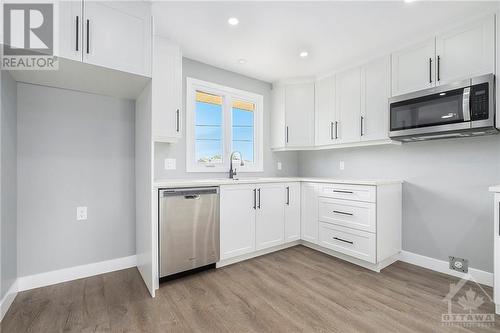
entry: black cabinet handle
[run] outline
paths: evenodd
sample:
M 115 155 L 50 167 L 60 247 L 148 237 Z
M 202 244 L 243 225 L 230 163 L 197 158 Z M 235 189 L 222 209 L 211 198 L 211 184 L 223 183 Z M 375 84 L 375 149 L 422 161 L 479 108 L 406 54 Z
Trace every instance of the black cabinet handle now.
M 338 121 L 335 121 L 335 139 L 338 139 Z
M 438 54 L 437 59 L 437 81 L 440 81 L 440 57 Z
M 350 241 L 342 239 L 337 237 L 333 237 L 333 239 L 343 242 L 351 244 L 353 244 L 353 241 Z
M 500 201 L 499 204 L 499 208 L 498 206 L 499 212 L 499 237 L 500 235 Z
M 360 118 L 360 135 L 363 136 L 364 134 L 364 118 L 362 115 Z
M 287 193 L 286 198 L 286 205 L 290 205 L 290 187 L 287 186 L 286 189 Z
M 257 190 L 258 194 L 258 203 L 257 208 L 260 209 L 261 209 L 261 190 L 260 188 Z
M 352 216 L 354 215 L 351 213 L 350 213 L 339 211 L 334 210 L 333 213 Z
M 180 112 L 178 108 L 176 111 L 176 131 L 179 132 L 180 130 Z
M 290 142 L 289 141 L 289 128 L 290 127 L 286 126 L 286 143 Z
M 338 190 L 333 190 L 333 192 L 341 193 L 352 194 L 354 193 L 352 191 Z
M 429 58 L 429 83 L 432 83 L 432 58 Z
M 76 16 L 76 48 L 75 46 L 76 51 L 79 51 L 79 16 Z
M 89 19 L 87 19 L 86 22 L 86 53 L 89 54 L 89 28 L 90 22 L 89 24 Z
M 257 203 L 256 194 L 257 190 L 255 188 L 253 191 L 253 196 L 254 200 L 253 207 L 254 211 L 257 207 Z
M 332 141 L 334 139 L 333 132 L 334 122 L 330 122 L 330 137 Z

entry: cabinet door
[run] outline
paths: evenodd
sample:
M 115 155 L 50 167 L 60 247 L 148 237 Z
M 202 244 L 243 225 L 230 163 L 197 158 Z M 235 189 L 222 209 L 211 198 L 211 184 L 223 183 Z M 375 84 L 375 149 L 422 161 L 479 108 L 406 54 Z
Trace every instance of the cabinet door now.
M 445 84 L 454 81 L 484 74 L 494 73 L 495 69 L 495 24 L 493 15 L 487 18 L 437 36 L 436 41 L 437 84 Z
M 339 113 L 338 135 L 342 143 L 359 141 L 360 137 L 361 123 L 361 115 L 360 111 L 361 105 L 361 71 L 359 67 L 354 69 L 337 74 L 336 79 L 336 91 L 337 109 Z
M 170 142 L 174 141 L 181 136 L 182 122 L 182 113 L 181 109 L 182 101 L 182 55 L 179 47 L 162 38 L 155 36 L 154 40 L 153 55 L 152 82 L 152 99 L 153 121 L 153 137 L 155 141 Z
M 335 99 L 335 76 L 331 76 L 317 81 L 315 85 L 315 141 L 316 145 L 326 145 L 335 143 L 337 140 L 337 135 L 336 131 L 337 125 L 335 122 L 338 121 L 336 112 Z
M 435 86 L 435 39 L 433 38 L 424 42 L 394 53 L 392 55 L 392 95 L 394 96 L 416 91 Z
M 500 306 L 500 193 L 496 193 L 494 201 L 494 254 L 495 252 L 494 259 L 494 301 L 496 304 L 497 314 L 499 314 Z
M 284 229 L 285 225 L 284 214 L 284 186 L 281 182 L 280 184 L 264 184 L 258 185 L 257 194 L 257 200 L 256 223 L 255 231 L 256 235 L 256 249 L 259 250 L 282 244 L 284 243 Z
M 274 85 L 272 93 L 273 106 L 271 116 L 271 148 L 284 148 L 286 144 L 286 136 L 285 129 L 286 125 L 285 112 L 285 87 L 281 85 Z
M 301 239 L 316 244 L 318 241 L 318 206 L 317 189 L 317 185 L 312 183 L 303 183 L 301 191 Z
M 151 21 L 150 4 L 143 2 L 84 1 L 84 9 L 83 36 L 84 40 L 83 55 L 83 61 L 88 63 L 146 76 L 150 76 L 151 72 Z
M 301 195 L 301 187 L 300 183 L 287 183 L 285 189 L 285 242 L 289 242 L 300 239 L 300 235 L 301 231 L 300 229 Z
M 289 147 L 295 147 L 310 146 L 314 145 L 314 83 L 302 83 L 298 84 L 286 85 L 285 96 L 286 128 L 285 138 L 286 136 L 286 145 Z
M 390 61 L 388 57 L 374 61 L 362 67 L 361 103 L 361 140 L 369 140 L 388 139 L 389 108 L 388 100 L 390 92 Z
M 83 37 L 82 31 L 83 31 L 83 1 L 55 1 L 54 4 L 58 11 L 56 18 L 55 26 L 59 29 L 58 34 L 59 38 L 54 42 L 55 54 L 61 57 L 77 61 L 82 61 Z
M 255 187 L 247 185 L 232 185 L 230 186 L 221 186 L 220 191 L 220 249 L 221 259 L 227 259 L 255 251 Z

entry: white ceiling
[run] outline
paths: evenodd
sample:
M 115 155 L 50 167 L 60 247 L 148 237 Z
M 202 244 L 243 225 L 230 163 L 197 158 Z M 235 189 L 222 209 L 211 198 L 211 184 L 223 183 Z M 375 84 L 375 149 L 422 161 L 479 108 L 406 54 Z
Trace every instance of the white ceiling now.
M 441 2 L 419 1 L 408 3 L 401 1 L 379 2 L 370 1 L 360 2 L 211 2 L 154 2 L 153 9 L 157 33 L 179 44 L 185 57 L 252 77 L 271 82 L 292 77 L 320 75 L 388 52 L 428 36 L 453 24 L 459 23 L 470 15 L 477 16 L 497 8 L 499 2 Z M 238 17 L 239 26 L 228 26 L 228 17 Z M 308 50 L 309 58 L 301 59 L 298 55 L 301 50 Z M 240 58 L 247 59 L 245 64 L 237 63 Z

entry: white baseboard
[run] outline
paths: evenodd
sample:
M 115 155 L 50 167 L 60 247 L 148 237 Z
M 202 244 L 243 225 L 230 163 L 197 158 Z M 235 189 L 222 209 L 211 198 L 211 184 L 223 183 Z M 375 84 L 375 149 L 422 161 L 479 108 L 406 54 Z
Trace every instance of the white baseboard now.
M 471 278 L 478 283 L 492 287 L 494 279 L 493 277 L 493 273 L 488 272 L 473 268 L 469 268 L 469 273 L 463 273 L 459 272 L 449 269 L 449 263 L 446 261 L 424 256 L 410 252 L 406 251 L 402 251 L 400 256 L 400 260 L 408 263 L 453 276 L 470 280 Z
M 137 266 L 137 259 L 135 255 L 127 257 L 119 258 L 90 264 L 78 266 L 52 271 L 18 278 L 18 291 L 23 291 L 55 284 L 92 276 L 129 268 Z
M 261 250 L 231 258 L 222 260 L 216 263 L 216 268 L 220 268 L 229 265 L 246 260 L 267 254 L 288 248 L 301 244 L 299 239 L 291 242 L 279 245 L 269 248 Z
M 15 280 L 3 298 L 0 302 L 0 322 L 2 321 L 4 317 L 14 300 L 17 295 L 18 291 L 18 280 Z

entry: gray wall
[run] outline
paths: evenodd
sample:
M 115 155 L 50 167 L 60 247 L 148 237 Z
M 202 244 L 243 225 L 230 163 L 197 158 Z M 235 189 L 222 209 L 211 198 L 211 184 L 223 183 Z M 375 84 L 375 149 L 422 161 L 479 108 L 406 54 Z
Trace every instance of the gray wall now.
M 500 183 L 500 135 L 486 137 L 444 140 L 404 144 L 400 146 L 383 146 L 308 152 L 300 152 L 299 157 L 299 172 L 301 176 L 327 176 L 349 178 L 363 178 L 400 179 L 405 181 L 403 188 L 403 250 L 447 261 L 449 255 L 467 258 L 472 268 L 493 272 L 493 218 L 492 195 L 487 191 L 489 186 Z M 339 163 L 342 159 L 345 163 L 345 170 L 339 170 Z
M 17 94 L 16 83 L 11 76 L 7 72 L 3 71 L 1 75 L 1 127 L 0 131 L 1 135 L 1 164 L 0 168 L 1 190 L 0 198 L 1 226 L 0 224 L 1 246 L 1 270 L 0 279 L 1 283 L 0 290 L 0 298 L 1 300 L 17 277 L 17 176 L 17 124 L 16 113 Z
M 186 84 L 186 77 L 190 77 L 260 94 L 264 97 L 264 172 L 256 173 L 241 173 L 240 177 L 263 176 L 293 176 L 297 175 L 297 153 L 293 152 L 285 152 L 273 153 L 270 149 L 270 124 L 271 96 L 271 84 L 205 64 L 192 60 L 183 58 L 183 102 L 185 111 L 185 106 L 186 94 L 185 90 Z M 186 173 L 186 140 L 185 136 L 176 144 L 155 143 L 155 179 L 180 178 L 203 178 L 226 177 L 227 173 Z M 164 170 L 164 158 L 175 158 L 177 163 L 176 170 Z M 282 162 L 283 170 L 277 170 L 276 166 L 278 161 Z
M 134 129 L 134 101 L 120 99 L 73 91 L 18 83 L 18 210 L 19 275 L 23 276 L 127 256 L 135 254 L 135 218 Z M 76 206 L 88 206 L 88 221 L 76 221 Z

